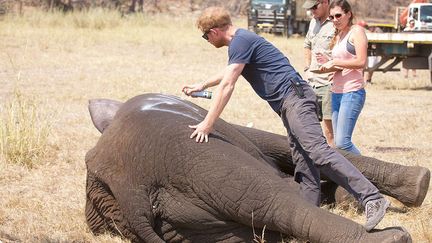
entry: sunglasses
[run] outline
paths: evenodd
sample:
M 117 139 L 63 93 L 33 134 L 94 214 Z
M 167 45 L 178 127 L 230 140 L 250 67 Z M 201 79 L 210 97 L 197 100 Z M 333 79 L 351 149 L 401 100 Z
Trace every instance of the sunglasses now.
M 341 18 L 343 14 L 342 13 L 338 13 L 334 15 L 330 15 L 327 17 L 331 20 L 337 19 Z
M 202 38 L 208 41 L 209 39 L 208 35 L 210 31 L 209 29 L 208 31 L 204 32 L 204 35 L 203 33 Z

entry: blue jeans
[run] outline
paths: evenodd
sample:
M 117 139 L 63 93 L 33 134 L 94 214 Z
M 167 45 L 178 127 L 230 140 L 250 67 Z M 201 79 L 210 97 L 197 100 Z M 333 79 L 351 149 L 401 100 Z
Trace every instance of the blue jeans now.
M 356 154 L 360 154 L 360 152 L 355 145 L 351 141 L 354 128 L 357 120 L 364 105 L 366 97 L 366 93 L 365 89 L 359 89 L 361 90 L 345 93 L 332 93 L 332 122 L 334 134 L 335 143 L 336 147 Z

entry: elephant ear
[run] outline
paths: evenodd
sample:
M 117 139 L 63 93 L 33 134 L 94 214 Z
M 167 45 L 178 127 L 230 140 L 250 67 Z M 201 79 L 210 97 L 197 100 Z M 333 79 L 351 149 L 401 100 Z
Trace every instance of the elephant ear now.
M 123 103 L 118 101 L 107 99 L 91 99 L 93 100 L 89 100 L 89 106 L 88 106 L 91 118 L 94 125 L 101 133 L 110 125 L 115 115 Z

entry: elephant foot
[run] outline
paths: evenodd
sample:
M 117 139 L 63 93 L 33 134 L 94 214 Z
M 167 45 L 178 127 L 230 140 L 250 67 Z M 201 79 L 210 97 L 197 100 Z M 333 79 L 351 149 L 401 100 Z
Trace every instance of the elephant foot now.
M 412 203 L 412 206 L 418 207 L 422 204 L 427 194 L 430 181 L 430 173 L 429 169 L 423 167 L 419 167 L 419 173 L 417 179 L 417 184 L 416 182 L 417 187 L 415 189 L 415 193 L 416 197 L 414 199 Z
M 416 207 L 421 206 L 425 198 L 428 191 L 430 180 L 430 170 L 424 167 L 414 166 L 412 167 L 406 167 L 405 171 L 403 176 L 399 177 L 397 183 L 394 183 L 394 186 L 386 186 L 382 188 L 379 188 L 382 193 L 390 196 L 396 199 L 405 205 L 411 207 Z
M 395 186 L 386 185 L 388 186 L 378 187 L 381 193 L 392 197 L 396 199 L 400 202 L 407 206 L 412 207 L 417 207 L 421 206 L 425 198 L 428 191 L 430 180 L 430 170 L 424 167 L 414 166 L 416 167 L 406 167 L 405 174 L 407 176 L 399 178 L 397 182 L 393 182 Z M 335 192 L 335 202 L 343 207 L 346 207 L 346 205 L 355 205 L 357 201 L 354 197 L 343 188 L 339 186 Z
M 390 228 L 385 228 L 387 229 L 373 231 L 369 233 L 364 242 L 373 242 L 392 243 L 412 243 L 412 240 L 410 235 L 404 228 L 400 227 L 392 227 Z

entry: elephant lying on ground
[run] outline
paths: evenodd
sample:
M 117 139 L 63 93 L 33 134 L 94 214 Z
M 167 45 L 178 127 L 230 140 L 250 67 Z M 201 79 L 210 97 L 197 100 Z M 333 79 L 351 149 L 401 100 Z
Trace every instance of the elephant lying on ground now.
M 292 166 L 286 142 L 283 136 L 248 128 L 232 125 L 220 119 L 215 124 L 209 143 L 199 144 L 189 138 L 191 131 L 187 125 L 199 123 L 204 117 L 207 111 L 189 102 L 176 97 L 157 94 L 146 94 L 135 97 L 124 103 L 108 100 L 91 100 L 89 107 L 93 122 L 102 134 L 96 146 L 87 153 L 86 219 L 91 230 L 96 234 L 110 231 L 137 242 L 251 242 L 254 238 L 252 226 L 259 232 L 265 227 L 265 240 L 270 243 L 280 240 L 282 234 L 315 242 L 411 242 L 410 234 L 401 228 L 389 228 L 368 233 L 361 225 L 303 201 L 298 194 L 298 185 L 281 171 L 289 172 Z M 407 167 L 358 156 L 353 158 L 362 172 L 382 189 L 394 194 L 411 205 L 420 205 L 425 196 L 429 182 L 429 170 L 419 167 Z M 366 161 L 363 168 L 361 162 L 362 158 Z

